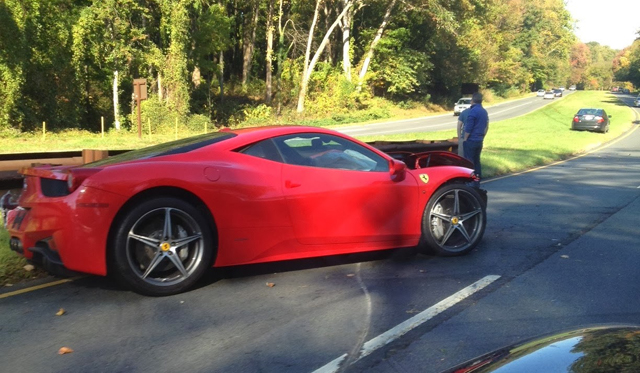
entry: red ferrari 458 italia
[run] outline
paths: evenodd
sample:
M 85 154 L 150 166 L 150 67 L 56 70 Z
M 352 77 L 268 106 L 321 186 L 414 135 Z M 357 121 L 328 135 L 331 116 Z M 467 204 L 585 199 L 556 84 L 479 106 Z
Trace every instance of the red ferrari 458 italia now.
M 184 291 L 193 285 L 209 267 L 219 267 L 415 246 L 425 251 L 446 256 L 459 255 L 471 251 L 482 238 L 486 223 L 486 194 L 465 184 L 475 178 L 470 162 L 450 152 L 436 151 L 422 153 L 396 152 L 385 153 L 369 145 L 332 130 L 297 126 L 274 126 L 270 127 L 220 131 L 136 150 L 77 167 L 38 167 L 23 169 L 24 187 L 16 208 L 9 211 L 6 220 L 12 249 L 53 272 L 62 269 L 100 275 L 110 274 L 136 292 L 151 295 L 168 295 Z

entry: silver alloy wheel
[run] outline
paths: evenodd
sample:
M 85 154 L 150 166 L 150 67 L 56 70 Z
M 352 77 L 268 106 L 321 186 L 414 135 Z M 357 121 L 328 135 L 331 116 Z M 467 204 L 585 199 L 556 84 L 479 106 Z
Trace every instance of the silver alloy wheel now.
M 463 252 L 476 243 L 483 233 L 484 221 L 483 208 L 479 199 L 467 190 L 460 188 L 456 188 L 448 191 L 440 196 L 437 201 L 433 204 L 428 216 L 429 228 L 431 236 L 439 247 L 446 252 L 453 253 Z
M 143 215 L 134 223 L 129 232 L 126 243 L 126 255 L 130 267 L 137 276 L 148 284 L 156 286 L 171 286 L 182 282 L 188 278 L 198 269 L 204 254 L 204 240 L 201 228 L 196 221 L 188 213 L 176 208 L 165 207 L 152 210 Z

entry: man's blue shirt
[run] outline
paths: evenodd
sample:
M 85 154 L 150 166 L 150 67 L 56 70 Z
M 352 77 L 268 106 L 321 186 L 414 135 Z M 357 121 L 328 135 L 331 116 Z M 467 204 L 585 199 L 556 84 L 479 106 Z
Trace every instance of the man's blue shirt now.
M 464 124 L 462 125 L 466 124 L 466 122 L 469 112 L 470 109 L 468 108 L 464 110 L 459 114 L 458 121 L 460 121 Z
M 473 104 L 468 110 L 468 115 L 464 124 L 464 132 L 470 134 L 466 141 L 483 141 L 485 135 L 489 120 L 487 111 L 483 108 L 481 104 Z

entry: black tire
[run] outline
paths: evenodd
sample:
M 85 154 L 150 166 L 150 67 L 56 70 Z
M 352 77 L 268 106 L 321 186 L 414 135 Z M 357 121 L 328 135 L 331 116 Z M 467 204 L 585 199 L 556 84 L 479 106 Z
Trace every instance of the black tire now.
M 161 197 L 142 202 L 127 212 L 117 225 L 112 238 L 113 247 L 112 264 L 110 271 L 118 281 L 136 292 L 146 295 L 161 296 L 176 294 L 188 289 L 198 281 L 213 262 L 214 248 L 211 230 L 204 215 L 194 206 L 180 199 L 169 197 Z
M 437 190 L 429 200 L 424 211 L 422 221 L 422 234 L 419 247 L 422 252 L 444 256 L 454 256 L 463 255 L 473 250 L 481 240 L 486 226 L 486 202 L 475 188 L 462 184 L 456 183 L 446 185 Z

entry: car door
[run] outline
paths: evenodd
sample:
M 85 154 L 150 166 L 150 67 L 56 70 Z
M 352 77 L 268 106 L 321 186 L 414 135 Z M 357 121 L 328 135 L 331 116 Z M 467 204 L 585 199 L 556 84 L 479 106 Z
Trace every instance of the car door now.
M 417 181 L 409 173 L 403 181 L 392 181 L 389 170 L 389 161 L 375 152 L 345 138 L 326 134 L 304 133 L 274 139 L 285 160 L 282 172 L 283 191 L 296 237 L 300 244 L 313 245 L 386 241 L 399 241 L 416 235 L 416 224 L 409 224 L 407 219 L 413 219 L 417 214 L 418 192 Z

